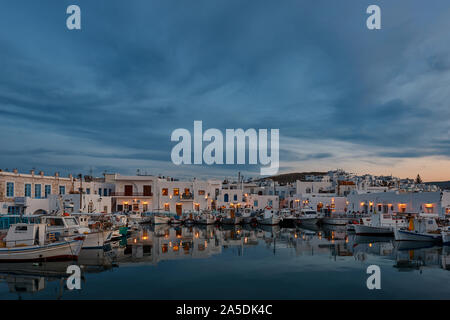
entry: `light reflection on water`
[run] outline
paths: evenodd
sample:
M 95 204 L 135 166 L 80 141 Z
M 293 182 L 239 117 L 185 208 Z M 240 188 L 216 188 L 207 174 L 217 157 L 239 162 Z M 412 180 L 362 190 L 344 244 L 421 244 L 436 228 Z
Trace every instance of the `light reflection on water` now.
M 315 228 L 296 228 L 233 226 L 224 227 L 212 226 L 172 227 L 160 225 L 156 226 L 144 226 L 129 237 L 111 245 L 108 251 L 98 250 L 82 250 L 78 262 L 66 262 L 34 264 L 0 264 L 0 299 L 226 299 L 379 299 L 401 298 L 410 299 L 436 298 L 450 299 L 450 247 L 430 247 L 425 243 L 394 242 L 392 238 L 368 237 L 356 236 L 339 227 Z M 81 290 L 70 291 L 65 286 L 67 266 L 75 263 L 81 266 L 82 272 Z M 366 268 L 372 264 L 380 265 L 382 290 L 368 290 L 366 286 Z

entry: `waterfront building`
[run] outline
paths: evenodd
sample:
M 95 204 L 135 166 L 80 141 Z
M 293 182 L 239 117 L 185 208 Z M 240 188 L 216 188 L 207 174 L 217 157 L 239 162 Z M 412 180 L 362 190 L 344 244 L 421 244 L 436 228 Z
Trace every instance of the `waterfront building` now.
M 426 213 L 434 215 L 442 215 L 441 204 L 441 192 L 402 192 L 396 191 L 372 193 L 359 193 L 355 190 L 348 195 L 348 208 L 349 212 L 376 213 L 386 213 L 390 214 L 395 213 L 412 213 L 410 214 Z

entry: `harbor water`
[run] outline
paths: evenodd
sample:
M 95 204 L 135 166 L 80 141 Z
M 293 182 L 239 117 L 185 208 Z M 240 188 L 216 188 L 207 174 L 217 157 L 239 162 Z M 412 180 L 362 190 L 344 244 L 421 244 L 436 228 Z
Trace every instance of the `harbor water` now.
M 430 246 L 425 243 L 396 242 L 391 238 L 361 237 L 347 232 L 345 228 L 335 227 L 290 228 L 251 226 L 187 226 L 172 227 L 165 225 L 147 226 L 133 232 L 129 237 L 110 244 L 104 249 L 83 249 L 77 262 L 61 262 L 0 264 L 0 299 L 450 299 L 450 246 Z M 69 290 L 66 284 L 68 265 L 79 264 L 81 271 L 81 289 Z M 379 265 L 381 273 L 381 289 L 369 290 L 366 283 L 369 276 L 366 268 L 371 265 Z

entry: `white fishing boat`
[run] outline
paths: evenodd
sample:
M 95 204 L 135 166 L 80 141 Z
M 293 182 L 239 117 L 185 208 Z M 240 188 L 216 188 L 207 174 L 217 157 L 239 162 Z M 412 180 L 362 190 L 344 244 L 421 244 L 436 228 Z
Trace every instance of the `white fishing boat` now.
M 20 223 L 11 225 L 5 238 L 0 243 L 0 262 L 7 262 L 45 261 L 76 260 L 82 247 L 83 241 L 83 237 L 78 237 L 74 239 L 64 239 L 60 241 L 50 241 L 47 235 L 46 224 L 30 224 Z
M 410 220 L 408 228 L 399 228 L 394 230 L 395 241 L 410 241 L 433 242 L 438 242 L 442 241 L 442 236 L 441 231 L 438 226 L 434 218 L 425 218 L 420 217 L 416 218 L 410 218 Z
M 362 220 L 364 224 L 354 225 L 356 235 L 375 236 L 393 236 L 394 229 L 403 227 L 407 226 L 407 220 L 402 218 L 395 217 L 390 214 L 374 213 L 370 220 Z
M 281 218 L 277 216 L 274 210 L 270 207 L 266 207 L 263 214 L 257 217 L 257 220 L 259 224 L 266 225 L 277 225 L 280 223 L 281 219 Z
M 311 208 L 302 208 L 300 212 L 298 218 L 297 216 L 297 221 L 299 224 L 312 225 L 316 225 L 319 221 L 320 220 L 319 213 Z
M 80 226 L 77 219 L 74 216 L 66 215 L 60 216 L 41 216 L 41 222 L 47 226 L 46 231 L 52 239 L 58 240 L 64 237 L 76 238 L 81 235 L 85 238 L 83 245 L 83 249 L 94 249 L 103 248 L 106 242 L 110 241 L 112 237 L 112 230 L 92 230 L 89 228 Z

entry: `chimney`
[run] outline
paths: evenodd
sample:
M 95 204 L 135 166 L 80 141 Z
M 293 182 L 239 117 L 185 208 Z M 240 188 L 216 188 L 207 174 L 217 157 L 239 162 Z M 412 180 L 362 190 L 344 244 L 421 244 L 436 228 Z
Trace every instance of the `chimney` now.
M 44 172 L 43 171 L 39 171 L 39 174 L 42 178 L 44 176 Z
M 13 169 L 13 173 L 16 174 L 18 173 L 18 169 L 14 168 L 16 169 Z
M 35 173 L 35 171 L 33 168 L 31 171 L 30 169 L 30 173 L 33 177 Z
M 68 177 L 70 179 L 74 178 L 73 177 L 72 174 L 69 174 Z
M 56 178 L 59 177 L 59 172 L 55 172 L 55 176 Z

